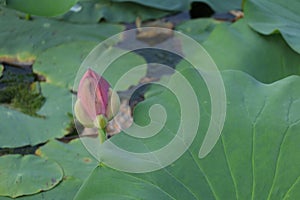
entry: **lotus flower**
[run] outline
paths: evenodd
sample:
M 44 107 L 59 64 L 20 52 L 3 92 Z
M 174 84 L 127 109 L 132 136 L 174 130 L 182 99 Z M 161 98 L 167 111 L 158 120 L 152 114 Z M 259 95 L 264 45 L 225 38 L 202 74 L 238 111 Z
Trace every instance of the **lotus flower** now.
M 111 120 L 113 116 L 117 113 L 120 104 L 118 96 L 111 88 L 108 82 L 102 77 L 89 68 L 80 81 L 78 89 L 77 100 L 74 109 L 76 117 L 80 123 L 84 126 L 88 128 L 96 127 L 102 129 L 106 127 L 107 121 Z

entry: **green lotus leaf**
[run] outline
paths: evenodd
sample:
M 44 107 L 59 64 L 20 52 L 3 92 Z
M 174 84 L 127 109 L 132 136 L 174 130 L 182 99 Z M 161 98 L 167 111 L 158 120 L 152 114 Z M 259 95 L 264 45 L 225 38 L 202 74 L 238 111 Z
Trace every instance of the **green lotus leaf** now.
M 209 37 L 203 44 L 204 47 L 208 52 L 220 70 L 224 70 L 231 69 L 244 71 L 260 81 L 266 83 L 270 83 L 281 79 L 290 75 L 300 75 L 300 70 L 299 66 L 300 62 L 300 56 L 287 45 L 280 35 L 273 35 L 266 37 L 259 34 L 251 29 L 248 25 L 246 21 L 242 19 L 235 23 L 229 26 L 223 23 L 216 26 L 216 27 Z
M 82 144 L 79 139 L 75 139 L 68 143 L 68 144 L 53 140 L 49 142 L 44 146 L 38 149 L 36 153 L 40 155 L 44 159 L 51 160 L 57 162 L 62 169 L 64 173 L 64 177 L 61 183 L 52 189 L 48 191 L 41 192 L 34 195 L 20 197 L 17 199 L 23 200 L 27 200 L 54 199 L 58 200 L 73 199 L 73 198 L 83 182 L 88 176 L 90 173 L 98 164 L 90 155 L 87 151 Z M 8 200 L 13 198 L 5 197 L 0 197 L 1 200 Z M 15 170 L 12 174 L 16 174 Z
M 6 0 L 6 6 L 26 13 L 35 15 L 44 16 L 53 16 L 57 15 L 62 14 L 68 11 L 78 0 L 63 0 L 65 1 L 57 0 L 29 0 Z
M 22 156 L 20 155 L 8 155 L 0 157 L 0 172 L 1 170 L 0 179 L 0 196 L 9 196 L 15 198 L 24 195 L 28 195 L 37 193 L 43 191 L 49 190 L 54 187 L 62 180 L 63 176 L 63 172 L 61 168 L 57 163 L 37 156 L 31 155 Z
M 225 1 L 213 0 L 166 0 L 162 1 L 156 0 L 147 1 L 139 0 L 111 0 L 114 2 L 132 2 L 143 5 L 159 9 L 171 11 L 185 11 L 189 9 L 192 2 L 200 2 L 207 3 L 216 12 L 227 12 L 231 10 L 237 9 L 241 9 L 242 0 L 229 0 Z
M 46 50 L 42 53 L 40 55 L 35 62 L 33 66 L 33 71 L 36 73 L 45 77 L 47 82 L 55 85 L 70 89 L 72 88 L 76 74 L 82 62 L 88 54 L 98 43 L 93 42 L 83 41 L 75 41 L 77 42 L 64 43 L 60 45 L 50 48 Z
M 210 98 L 205 85 L 199 74 L 195 73 L 195 69 L 185 68 L 181 72 L 191 83 L 197 94 L 201 117 L 199 124 L 198 134 L 189 148 L 177 161 L 167 167 L 157 171 L 146 173 L 125 173 L 108 167 L 103 164 L 96 168 L 86 181 L 77 194 L 75 199 L 149 199 L 287 199 L 299 196 L 300 159 L 298 155 L 300 135 L 298 134 L 300 129 L 300 105 L 299 101 L 300 95 L 299 89 L 300 81 L 299 76 L 292 76 L 271 84 L 264 84 L 244 73 L 239 71 L 224 71 L 222 74 L 227 94 L 227 112 L 225 124 L 221 136 L 213 150 L 204 159 L 199 159 L 198 154 L 210 120 Z M 149 97 L 135 109 L 134 116 L 137 123 L 146 126 L 149 122 L 149 118 L 140 116 L 145 116 L 151 106 L 157 103 L 163 105 L 166 110 L 168 118 L 163 129 L 158 133 L 162 136 L 133 140 L 131 136 L 122 133 L 113 137 L 112 141 L 121 148 L 134 152 L 150 151 L 161 147 L 162 143 L 167 144 L 171 136 L 175 136 L 180 120 L 179 105 L 174 94 L 166 90 L 160 94 Z M 191 113 L 191 121 L 193 118 L 193 113 Z
M 188 10 L 189 8 L 189 1 L 187 0 L 167 0 L 163 1 L 155 0 L 148 1 L 138 0 L 111 0 L 114 2 L 133 2 L 137 4 L 145 5 L 146 6 L 163 10 L 174 11 L 179 11 Z
M 49 83 L 67 88 L 72 89 L 76 75 L 82 62 L 93 48 L 96 47 L 97 44 L 93 42 L 79 41 L 78 42 L 66 43 L 49 49 L 43 52 L 38 58 L 34 64 L 33 67 L 34 72 L 43 75 Z M 111 85 L 115 85 L 120 77 L 128 71 L 133 68 L 139 65 L 146 64 L 145 60 L 140 56 L 134 53 L 128 53 L 114 61 L 109 66 L 103 76 L 109 81 Z M 134 70 L 127 78 L 125 84 L 119 84 L 116 90 L 126 90 L 132 85 L 136 85 L 142 77 L 146 75 L 147 69 L 146 65 L 138 70 Z M 125 51 L 115 47 L 108 46 L 106 50 L 99 52 L 99 56 L 104 55 L 112 53 L 121 53 Z
M 233 24 L 225 23 L 209 23 L 210 20 L 205 20 L 191 20 L 181 24 L 176 28 L 181 32 L 190 36 L 203 45 L 217 65 L 220 70 L 234 69 L 235 70 L 241 70 L 248 73 L 257 79 L 263 82 L 268 83 L 275 81 L 294 74 L 299 75 L 300 56 L 287 45 L 280 35 L 273 35 L 266 37 L 254 31 L 247 25 L 247 21 L 242 19 Z M 190 47 L 183 47 L 183 49 L 187 49 Z M 196 53 L 195 56 L 199 56 Z
M 172 12 L 157 9 L 155 8 L 148 7 L 130 2 L 115 2 L 108 0 L 83 0 L 79 2 L 79 6 L 81 6 L 81 10 L 77 12 L 70 11 L 64 15 L 59 17 L 60 19 L 72 22 L 83 23 L 98 23 L 101 19 L 109 22 L 134 22 L 138 17 L 142 20 L 156 19 L 167 15 Z
M 79 139 L 75 139 L 68 143 L 64 143 L 54 140 L 51 141 L 42 147 L 38 151 L 41 157 L 53 160 L 59 164 L 63 168 L 64 172 L 65 178 L 75 178 L 84 181 L 92 170 L 98 165 L 98 163 L 85 148 Z M 76 167 L 73 167 L 75 163 Z
M 0 39 L 2 42 L 0 48 L 0 61 L 4 61 L 10 63 L 18 63 L 31 65 L 40 53 L 49 48 L 57 46 L 63 43 L 67 43 L 75 41 L 80 41 L 95 42 L 96 44 L 113 35 L 123 30 L 123 26 L 104 23 L 98 24 L 85 25 L 68 23 L 61 21 L 39 17 L 35 17 L 32 21 L 22 19 L 13 11 L 1 7 L 0 18 L 1 16 L 0 25 Z M 14 27 L 10 25 L 14 23 Z
M 290 0 L 285 2 L 278 0 L 270 0 L 266 1 L 262 0 L 246 0 L 244 4 L 245 17 L 250 26 L 256 31 L 260 33 L 265 35 L 276 34 L 280 32 L 285 40 L 294 51 L 300 53 L 300 11 L 300 5 L 298 0 Z
M 197 41 L 201 43 L 203 43 L 209 36 L 216 26 L 216 25 L 221 23 L 221 22 L 208 18 L 206 19 L 195 19 L 189 20 L 180 24 L 176 26 L 176 30 L 185 34 L 191 37 Z
M 71 113 L 71 94 L 69 90 L 65 89 L 49 84 L 45 83 L 41 83 L 41 88 L 43 96 L 46 98 L 46 101 L 42 107 L 37 113 L 37 117 L 30 116 L 18 111 L 5 106 L 0 106 L 0 122 L 1 126 L 0 135 L 1 138 L 0 143 L 0 147 L 18 147 L 28 145 L 34 145 L 45 142 L 52 138 L 61 137 L 68 133 L 67 128 L 69 128 L 70 120 L 67 113 Z

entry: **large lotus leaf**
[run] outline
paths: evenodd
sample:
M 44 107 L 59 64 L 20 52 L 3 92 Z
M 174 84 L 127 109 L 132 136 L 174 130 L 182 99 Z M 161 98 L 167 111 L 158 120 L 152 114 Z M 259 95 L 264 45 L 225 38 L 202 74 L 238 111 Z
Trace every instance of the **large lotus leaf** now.
M 7 155 L 0 158 L 0 195 L 5 196 L 16 197 L 24 195 L 34 194 L 39 192 L 48 190 L 54 187 L 62 180 L 63 176 L 63 172 L 60 166 L 55 162 L 38 157 L 39 156 L 29 155 L 24 156 L 18 155 Z
M 76 74 L 82 62 L 88 54 L 97 44 L 96 42 L 80 41 L 65 43 L 58 46 L 53 47 L 46 50 L 42 53 L 38 57 L 33 66 L 33 71 L 38 74 L 44 76 L 49 83 L 67 88 L 72 88 Z
M 62 14 L 68 11 L 78 0 L 63 0 L 65 1 L 57 0 L 38 0 L 40 1 L 34 0 L 6 0 L 6 6 L 10 7 L 11 8 L 19 10 L 26 13 L 31 14 L 43 16 L 53 16 L 57 15 Z
M 47 82 L 51 82 L 53 84 L 71 89 L 73 86 L 76 75 L 82 62 L 88 54 L 97 44 L 93 42 L 79 41 L 77 42 L 67 43 L 62 45 L 51 48 L 42 53 L 38 58 L 33 66 L 33 70 L 37 73 L 46 76 Z M 140 56 L 136 54 L 131 52 L 122 56 L 113 62 L 107 69 L 103 76 L 111 83 L 109 84 L 115 85 L 119 78 L 131 69 L 139 65 L 145 64 L 145 60 Z M 116 90 L 126 90 L 132 85 L 136 85 L 142 77 L 146 75 L 147 69 L 146 65 L 138 70 L 133 71 L 127 78 L 126 84 L 120 84 Z M 108 55 L 112 53 L 121 53 L 125 51 L 115 47 L 108 46 L 106 50 L 99 52 L 99 57 L 104 55 Z M 95 59 L 95 63 L 97 62 Z
M 252 30 L 247 24 L 245 20 L 239 20 L 239 21 L 230 26 L 223 24 L 217 25 L 216 27 L 208 39 L 202 44 L 209 53 L 221 71 L 222 70 L 230 69 L 241 70 L 248 73 L 260 81 L 266 83 L 272 82 L 294 74 L 299 75 L 300 73 L 300 56 L 287 45 L 280 35 L 274 35 L 267 37 L 265 37 Z
M 298 0 L 290 0 L 286 1 L 276 0 L 270 0 L 266 1 L 262 0 L 246 0 L 244 5 L 245 17 L 247 21 L 252 28 L 260 33 L 267 35 L 280 32 L 286 41 L 296 52 L 300 53 L 300 4 Z
M 210 117 L 209 104 L 205 103 L 210 96 L 206 92 L 205 85 L 195 70 L 185 69 L 182 73 L 191 81 L 196 91 L 201 112 L 202 111 L 200 123 L 200 127 L 193 143 L 182 157 L 166 168 L 149 173 L 139 174 L 121 172 L 102 165 L 94 170 L 78 193 L 76 199 L 190 199 L 269 199 L 287 199 L 292 197 L 299 196 L 300 158 L 298 154 L 300 137 L 299 133 L 300 127 L 300 100 L 300 77 L 292 76 L 268 85 L 263 84 L 244 73 L 239 71 L 226 71 L 222 72 L 227 94 L 227 114 L 225 124 L 220 138 L 210 154 L 203 159 L 199 159 L 198 154 L 207 128 L 206 124 Z M 166 110 L 171 113 L 165 125 L 169 131 L 163 134 L 175 134 L 180 118 L 177 104 L 172 93 L 166 91 L 157 96 L 153 96 L 138 105 L 134 116 L 145 116 L 150 105 L 157 103 L 162 103 Z M 132 151 L 138 152 L 149 146 L 149 142 L 131 143 L 127 142 L 129 137 L 122 133 L 113 137 L 114 141 L 118 146 L 125 147 L 129 144 Z M 153 143 L 168 143 L 169 137 L 151 137 Z M 134 119 L 146 125 L 150 120 L 146 117 Z
M 37 150 L 37 154 L 41 155 L 41 157 L 57 162 L 62 168 L 64 173 L 64 177 L 61 183 L 51 190 L 36 194 L 32 196 L 24 196 L 17 199 L 24 200 L 30 200 L 51 199 L 60 200 L 73 199 L 73 198 L 83 182 L 88 176 L 90 173 L 98 164 L 90 155 L 84 147 L 80 141 L 81 140 L 76 139 L 68 143 L 68 144 L 53 140 L 48 143 L 44 146 Z M 0 199 L 6 200 L 12 198 L 4 197 L 0 198 Z
M 69 128 L 70 120 L 67 113 L 71 113 L 71 94 L 68 89 L 63 89 L 59 87 L 49 84 L 41 83 L 42 94 L 46 98 L 46 102 L 38 112 L 38 117 L 29 116 L 18 111 L 4 106 L 0 106 L 0 122 L 1 126 L 0 135 L 1 138 L 0 143 L 0 147 L 16 147 L 28 145 L 34 145 L 45 142 L 50 139 L 57 137 L 61 137 L 67 133 L 67 128 Z
M 166 0 L 162 1 L 156 0 L 149 1 L 137 0 L 113 0 L 111 1 L 118 2 L 132 2 L 147 6 L 164 10 L 173 11 L 184 11 L 189 9 L 191 3 L 194 2 L 203 2 L 208 4 L 216 12 L 226 12 L 230 10 L 239 9 L 241 8 L 242 0 L 229 0 L 225 1 L 213 0 Z
M 73 198 L 83 182 L 89 175 L 94 168 L 99 164 L 88 152 L 84 147 L 79 139 L 76 139 L 66 144 L 55 140 L 51 141 L 44 146 L 38 151 L 41 156 L 45 158 L 53 160 L 59 164 L 63 168 L 64 174 L 64 178 L 61 184 L 49 191 L 38 194 L 27 199 L 41 199 L 42 197 L 46 199 L 56 199 L 58 200 L 73 199 Z
M 19 200 L 39 200 L 43 199 L 50 200 L 62 200 L 71 199 L 75 196 L 76 192 L 80 187 L 82 185 L 82 181 L 78 179 L 74 178 L 66 178 L 68 179 L 63 179 L 63 181 L 58 185 L 50 190 L 31 195 L 23 196 L 16 198 Z M 0 200 L 11 200 L 15 198 L 5 197 L 1 197 L 0 195 Z
M 141 0 L 111 0 L 114 2 L 132 2 L 150 7 L 159 9 L 163 10 L 174 11 L 179 11 L 188 10 L 189 8 L 189 1 L 187 0 L 166 0 L 162 1 L 158 0 L 145 1 Z
M 157 19 L 170 14 L 170 12 L 157 9 L 129 2 L 112 2 L 109 0 L 84 0 L 78 3 L 81 7 L 81 11 L 75 12 L 71 11 L 60 17 L 61 19 L 73 22 L 84 23 L 96 23 L 103 19 L 109 22 L 134 22 L 138 16 L 141 20 Z
M 176 26 L 176 30 L 181 32 L 191 37 L 197 41 L 202 43 L 203 42 L 206 40 L 214 29 L 216 25 L 220 23 L 220 22 L 213 19 L 208 18 L 206 19 L 195 19 L 186 21 Z
M 53 160 L 60 164 L 64 170 L 64 174 L 65 178 L 74 178 L 78 179 L 82 181 L 86 179 L 89 174 L 98 164 L 94 158 L 88 152 L 79 139 L 75 139 L 67 143 L 63 143 L 55 140 L 51 141 L 42 147 L 38 150 L 38 154 L 45 158 Z
M 31 64 L 34 61 L 37 54 L 44 50 L 67 42 L 76 41 L 86 41 L 99 42 L 123 30 L 123 26 L 104 23 L 98 24 L 86 25 L 72 24 L 52 19 L 48 19 L 40 17 L 36 17 L 31 21 L 22 19 L 13 11 L 7 9 L 1 8 L 0 15 L 0 38 L 1 42 L 0 51 L 0 61 L 4 61 L 17 63 L 19 62 Z M 14 24 L 14 26 L 10 25 Z

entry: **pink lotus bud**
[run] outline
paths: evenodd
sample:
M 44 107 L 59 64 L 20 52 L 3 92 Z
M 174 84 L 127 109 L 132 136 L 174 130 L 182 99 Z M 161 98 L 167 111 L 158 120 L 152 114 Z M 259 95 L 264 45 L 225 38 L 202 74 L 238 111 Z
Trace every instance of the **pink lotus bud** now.
M 75 110 L 75 114 L 79 122 L 83 124 L 86 127 L 92 127 L 103 128 L 106 126 L 107 120 L 109 120 L 116 114 L 119 109 L 119 98 L 117 94 L 112 91 L 108 82 L 102 77 L 92 70 L 88 68 L 88 70 L 84 75 L 80 81 L 78 90 L 77 99 L 74 109 Z

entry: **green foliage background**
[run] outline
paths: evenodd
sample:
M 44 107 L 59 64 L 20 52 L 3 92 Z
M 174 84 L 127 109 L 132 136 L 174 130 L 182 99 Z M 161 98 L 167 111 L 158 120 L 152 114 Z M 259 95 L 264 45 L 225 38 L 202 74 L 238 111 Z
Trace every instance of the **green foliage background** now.
M 296 0 L 283 1 L 277 0 L 231 0 L 227 1 L 197 0 L 208 4 L 216 13 L 227 12 L 233 9 L 243 9 L 245 17 L 234 22 L 217 21 L 213 18 L 188 20 L 176 25 L 175 29 L 188 35 L 204 46 L 220 69 L 226 89 L 227 101 L 227 113 L 225 125 L 221 137 L 211 153 L 203 159 L 198 158 L 199 147 L 202 143 L 210 118 L 210 97 L 202 78 L 189 63 L 182 61 L 176 67 L 190 82 L 197 93 L 201 115 L 200 129 L 192 145 L 182 157 L 168 167 L 154 172 L 142 174 L 134 174 L 117 171 L 97 162 L 86 150 L 78 138 L 66 143 L 56 140 L 70 134 L 74 128 L 71 105 L 73 80 L 82 61 L 98 43 L 126 29 L 124 23 L 133 23 L 138 16 L 141 20 L 155 19 L 189 10 L 192 0 L 170 0 L 159 1 L 129 0 L 67 0 L 63 1 L 7 0 L 0 2 L 0 100 L 0 152 L 0 199 L 78 199 L 258 199 L 300 199 L 300 158 L 299 154 L 300 108 L 300 3 Z M 112 137 L 112 141 L 121 146 L 130 146 L 131 150 L 139 152 L 142 145 L 151 149 L 153 144 L 159 146 L 167 143 L 176 132 L 180 118 L 178 102 L 169 91 L 152 86 L 147 89 L 145 100 L 137 105 L 134 110 L 134 120 L 140 124 L 147 124 L 149 119 L 145 116 L 151 106 L 158 103 L 164 106 L 171 117 L 161 131 L 164 135 L 155 141 L 135 140 L 136 144 L 124 132 Z M 118 73 L 108 71 L 104 77 L 114 84 L 120 75 L 134 66 L 146 63 L 145 59 L 134 52 L 113 64 Z M 7 79 L 8 64 L 21 67 L 32 67 L 30 77 L 15 77 Z M 147 72 L 146 68 L 132 77 L 132 86 L 136 84 Z M 34 149 L 29 155 L 19 155 L 15 149 L 30 147 Z M 27 86 L 20 89 L 11 89 L 19 81 Z M 76 2 L 80 11 L 69 11 Z M 25 109 L 21 106 L 26 104 L 36 105 Z M 117 89 L 126 90 L 129 85 Z M 37 75 L 45 78 L 43 83 Z M 182 50 L 189 49 L 183 45 Z

